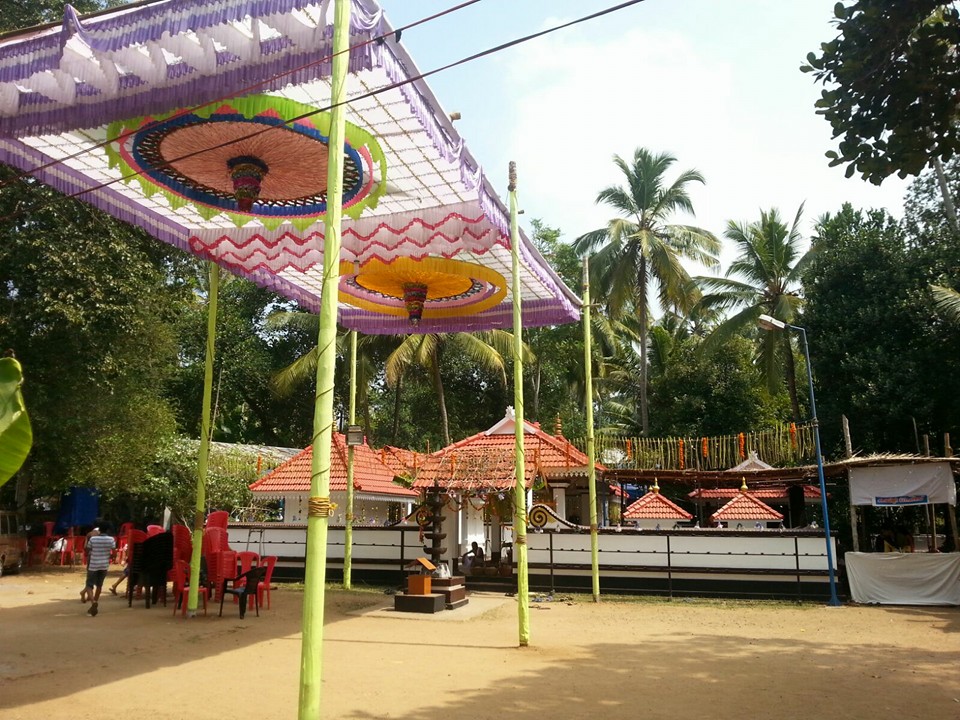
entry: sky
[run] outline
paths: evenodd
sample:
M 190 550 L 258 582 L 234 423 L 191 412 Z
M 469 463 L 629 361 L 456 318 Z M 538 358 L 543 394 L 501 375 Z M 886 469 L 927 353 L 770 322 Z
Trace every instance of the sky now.
M 799 69 L 807 53 L 834 37 L 832 0 L 649 0 L 436 75 L 427 80 L 446 111 L 462 113 L 457 128 L 501 196 L 506 198 L 507 164 L 512 159 L 518 163 L 518 194 L 526 227 L 534 217 L 559 230 L 566 241 L 604 225 L 616 213 L 595 203 L 598 191 L 612 184 L 621 185 L 623 176 L 611 161 L 615 154 L 630 159 L 638 146 L 677 157 L 668 181 L 687 168 L 700 170 L 707 183 L 690 187 L 696 217 L 677 215 L 671 221 L 701 226 L 720 237 L 729 220 L 748 222 L 759 219 L 760 209 L 777 208 L 789 222 L 805 202 L 801 231 L 807 238 L 816 218 L 849 202 L 858 208 L 884 207 L 899 218 L 908 181 L 892 177 L 877 187 L 857 177 L 846 179 L 842 167 L 830 168 L 824 154 L 835 147 L 829 123 L 814 112 L 821 87 Z M 616 0 L 486 0 L 404 33 L 401 39 L 422 72 L 499 44 L 617 4 Z M 457 0 L 380 0 L 393 26 L 398 27 L 455 5 Z M 720 258 L 724 269 L 736 254 L 727 241 Z

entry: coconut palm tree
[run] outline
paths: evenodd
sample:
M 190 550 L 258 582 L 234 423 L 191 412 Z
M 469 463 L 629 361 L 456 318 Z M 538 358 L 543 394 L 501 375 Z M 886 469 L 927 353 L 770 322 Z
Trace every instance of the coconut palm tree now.
M 943 286 L 931 285 L 930 288 L 933 294 L 936 307 L 947 318 L 960 325 L 960 292 L 951 288 Z
M 420 366 L 429 372 L 437 399 L 442 431 L 445 445 L 451 445 L 449 425 L 441 368 L 443 353 L 454 352 L 471 359 L 481 368 L 498 373 L 502 382 L 506 385 L 506 368 L 504 358 L 512 356 L 513 334 L 502 330 L 493 330 L 472 333 L 428 334 L 406 336 L 386 360 L 386 377 L 388 385 L 398 387 L 406 371 L 413 366 Z M 530 361 L 533 356 L 529 348 L 523 345 L 524 362 Z
M 694 212 L 686 186 L 705 181 L 697 170 L 683 171 L 668 185 L 665 175 L 676 159 L 668 154 L 654 154 L 644 148 L 637 148 L 631 162 L 614 155 L 614 163 L 624 175 L 625 185 L 607 187 L 598 194 L 596 201 L 620 213 L 604 227 L 582 235 L 573 244 L 580 255 L 595 252 L 591 262 L 591 283 L 613 317 L 635 312 L 640 326 L 640 393 L 641 427 L 644 435 L 649 431 L 649 416 L 647 401 L 647 348 L 651 309 L 651 290 L 656 290 L 661 307 L 689 310 L 696 302 L 690 295 L 690 278 L 680 259 L 689 259 L 710 267 L 716 267 L 720 241 L 708 231 L 689 225 L 667 224 L 670 216 L 677 211 Z
M 776 209 L 761 212 L 760 220 L 750 223 L 729 222 L 723 236 L 736 244 L 739 254 L 723 278 L 711 277 L 697 278 L 704 294 L 699 303 L 702 308 L 730 314 L 714 328 L 704 345 L 705 351 L 718 346 L 734 335 L 747 331 L 758 338 L 758 359 L 770 390 L 774 391 L 782 376 L 786 379 L 795 422 L 800 422 L 800 413 L 796 383 L 796 371 L 790 333 L 755 332 L 759 315 L 766 314 L 787 323 L 793 323 L 802 302 L 799 292 L 802 273 L 812 259 L 813 249 L 801 254 L 802 238 L 798 228 L 803 210 L 802 203 L 791 225 L 787 226 Z
M 357 372 L 358 403 L 364 416 L 364 426 L 370 431 L 368 394 L 370 386 L 380 371 L 376 359 L 386 356 L 385 369 L 387 385 L 393 388 L 395 393 L 393 436 L 395 442 L 398 435 L 402 384 L 405 373 L 412 367 L 420 366 L 429 373 L 436 393 L 444 441 L 448 446 L 451 442 L 441 366 L 443 353 L 447 349 L 473 359 L 479 367 L 499 373 L 502 382 L 506 384 L 505 357 L 512 357 L 512 333 L 495 330 L 486 332 L 418 335 L 360 335 L 358 339 Z M 272 381 L 273 390 L 281 394 L 287 394 L 315 377 L 318 351 L 315 346 L 277 374 Z M 280 311 L 270 316 L 267 322 L 268 329 L 275 330 L 296 328 L 316 334 L 318 316 L 309 313 Z M 338 353 L 345 352 L 346 332 L 338 338 Z M 528 362 L 534 357 L 529 348 L 524 344 L 524 361 Z

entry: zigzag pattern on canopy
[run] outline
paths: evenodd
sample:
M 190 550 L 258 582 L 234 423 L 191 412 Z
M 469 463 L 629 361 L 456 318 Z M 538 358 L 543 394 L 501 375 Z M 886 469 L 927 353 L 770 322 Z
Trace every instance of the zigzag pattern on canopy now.
M 137 183 L 120 182 L 124 172 L 99 145 L 107 140 L 107 124 L 215 103 L 243 93 L 267 94 L 322 110 L 330 103 L 331 0 L 163 0 L 144 6 L 117 10 L 81 21 L 68 5 L 62 26 L 20 33 L 0 41 L 0 161 L 28 171 L 65 194 L 84 192 L 82 199 L 180 248 L 204 257 L 314 310 L 318 308 L 322 275 L 322 217 L 291 219 L 205 213 Z M 507 211 L 424 80 L 384 89 L 420 74 L 374 0 L 352 0 L 348 122 L 374 136 L 384 152 L 385 165 L 372 168 L 372 182 L 384 188 L 376 207 L 366 207 L 358 218 L 344 219 L 341 261 L 362 266 L 372 260 L 388 264 L 397 258 L 448 258 L 482 265 L 510 279 L 510 241 Z M 579 299 L 567 289 L 525 236 L 521 242 L 521 295 L 525 326 L 572 322 L 578 317 Z M 511 327 L 512 286 L 499 304 L 472 317 L 427 318 L 414 329 L 401 317 L 387 316 L 340 303 L 340 324 L 364 332 L 437 332 Z

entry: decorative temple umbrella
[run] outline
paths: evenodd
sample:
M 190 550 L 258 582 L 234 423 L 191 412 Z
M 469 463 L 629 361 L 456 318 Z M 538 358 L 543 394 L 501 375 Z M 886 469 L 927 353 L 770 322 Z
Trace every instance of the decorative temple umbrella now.
M 366 333 L 474 331 L 514 326 L 515 313 L 526 327 L 575 322 L 580 303 L 521 232 L 511 233 L 507 211 L 411 59 L 374 0 L 278 0 L 161 0 L 80 19 L 69 5 L 62 24 L 7 36 L 0 41 L 0 160 L 145 230 L 153 235 L 322 314 L 314 445 L 316 512 L 311 511 L 301 675 L 300 717 L 318 715 L 326 520 L 322 515 L 331 426 L 334 323 Z M 433 264 L 430 276 L 400 277 L 404 264 L 385 274 L 374 270 L 407 258 Z M 338 270 L 343 260 L 360 270 L 341 284 Z M 343 148 L 344 163 L 328 162 L 328 146 Z M 326 165 L 326 183 L 319 164 L 305 172 L 305 156 Z M 213 337 L 208 338 L 208 367 L 212 361 Z M 453 272 L 457 262 L 476 267 Z
M 120 166 L 125 181 L 138 183 L 147 197 L 161 191 L 173 210 L 191 204 L 205 220 L 223 214 L 239 227 L 255 219 L 265 227 L 275 229 L 286 221 L 296 228 L 306 228 L 327 211 L 327 180 L 331 115 L 308 105 L 269 95 L 243 97 L 192 111 L 186 110 L 110 123 L 106 136 L 120 140 L 105 147 L 112 166 Z M 359 217 L 365 208 L 375 207 L 385 188 L 386 161 L 377 141 L 363 129 L 348 124 L 343 155 L 343 206 L 349 217 Z

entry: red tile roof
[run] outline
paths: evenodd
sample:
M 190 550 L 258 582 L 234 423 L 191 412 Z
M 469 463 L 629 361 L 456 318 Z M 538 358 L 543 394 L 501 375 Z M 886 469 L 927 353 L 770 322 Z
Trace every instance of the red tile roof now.
M 644 519 L 685 520 L 692 520 L 692 515 L 658 492 L 650 491 L 634 502 L 625 510 L 624 518 L 628 520 Z
M 505 418 L 488 430 L 471 436 L 427 456 L 421 456 L 422 464 L 416 468 L 415 487 L 430 487 L 437 481 L 443 487 L 464 489 L 485 488 L 501 490 L 515 485 L 515 437 L 512 419 Z M 538 424 L 526 422 L 524 435 L 525 475 L 526 486 L 530 487 L 537 475 L 545 475 L 548 479 L 572 475 L 585 475 L 588 462 L 587 456 L 565 438 L 552 436 L 540 429 Z M 602 473 L 605 468 L 598 463 L 595 468 Z
M 736 488 L 713 488 L 695 490 L 687 494 L 691 500 L 701 499 L 705 500 L 718 499 L 727 500 L 735 497 L 740 494 L 740 490 Z M 750 494 L 759 499 L 767 501 L 788 501 L 788 486 L 768 486 L 750 490 Z M 810 485 L 802 485 L 805 500 L 820 502 L 820 492 L 818 487 Z
M 398 500 L 417 497 L 418 492 L 404 488 L 393 482 L 396 473 L 382 461 L 379 454 L 364 443 L 354 448 L 354 488 L 356 492 L 396 496 Z M 308 447 L 249 486 L 252 492 L 275 494 L 297 492 L 309 493 L 311 484 L 312 447 Z M 332 437 L 330 491 L 346 492 L 347 448 L 344 435 L 335 432 Z
M 775 521 L 783 519 L 783 515 L 753 496 L 753 492 L 739 492 L 738 495 L 709 517 L 714 521 L 767 520 Z

